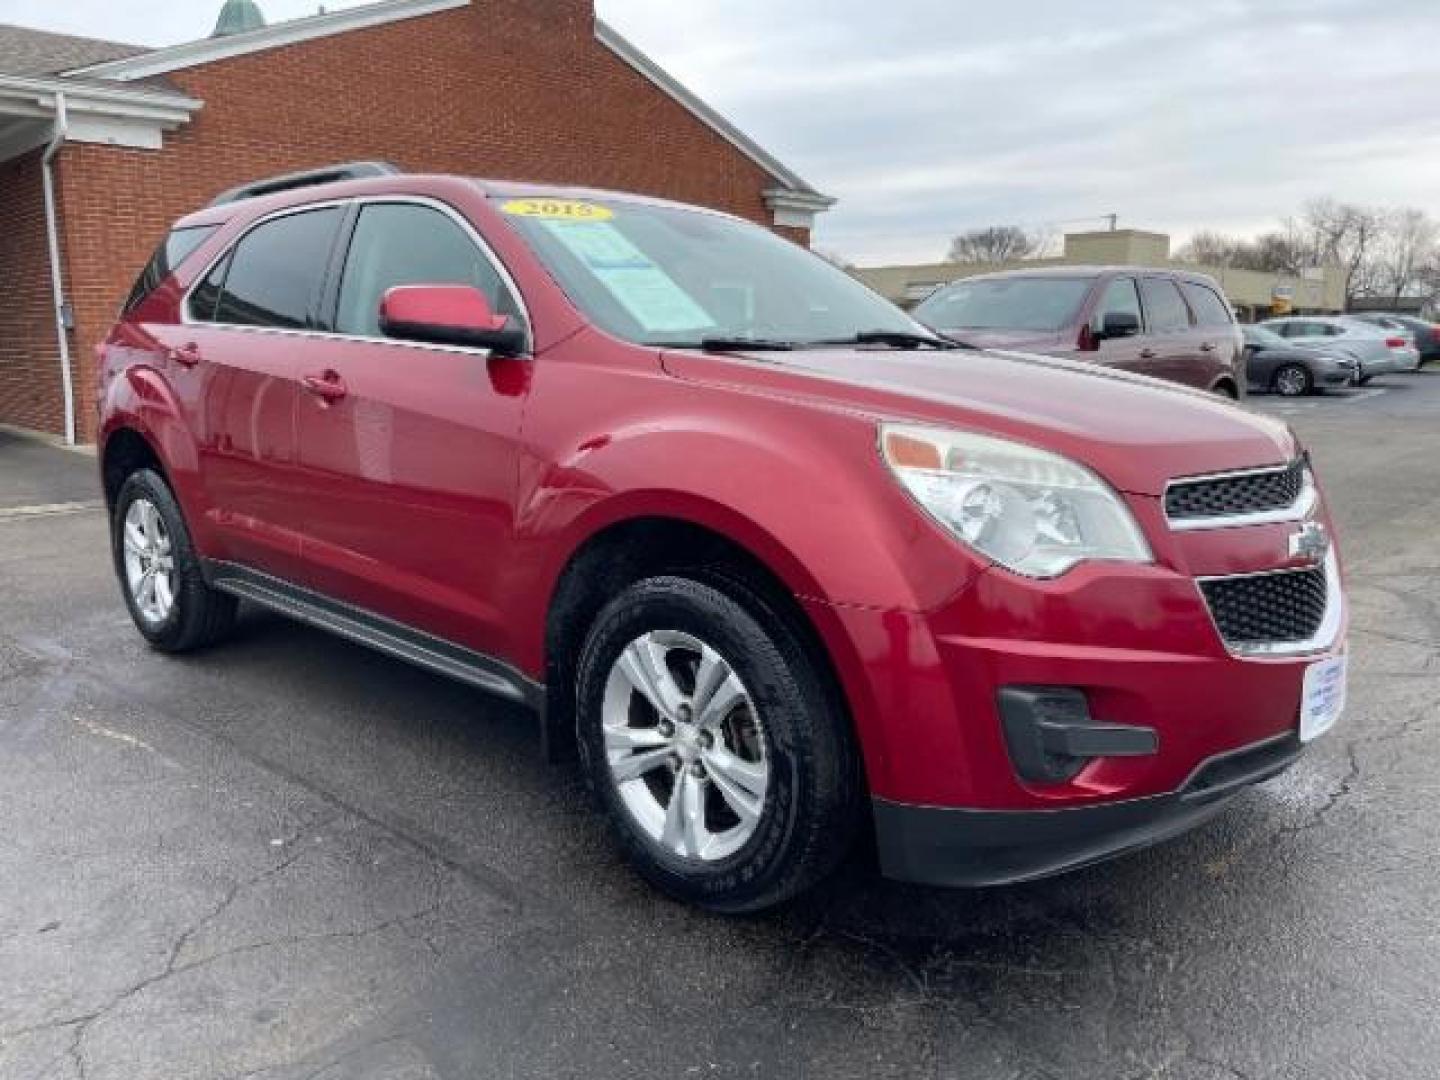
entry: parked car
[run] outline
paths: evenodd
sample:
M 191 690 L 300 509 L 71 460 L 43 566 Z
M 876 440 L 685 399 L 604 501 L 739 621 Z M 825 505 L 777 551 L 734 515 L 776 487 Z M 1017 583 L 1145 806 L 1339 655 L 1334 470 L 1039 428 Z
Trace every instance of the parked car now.
M 1393 328 L 1407 332 L 1420 353 L 1421 363 L 1427 363 L 1440 360 L 1440 326 L 1422 319 L 1402 314 L 1363 312 L 1353 313 L 1351 317 L 1388 328 Z
M 1302 348 L 1319 350 L 1331 355 L 1342 353 L 1351 357 L 1356 363 L 1356 385 L 1367 385 L 1375 376 L 1415 369 L 1418 364 L 1418 356 L 1404 353 L 1404 341 L 1369 323 L 1343 316 L 1307 316 L 1270 319 L 1257 324 L 1284 338 L 1288 344 Z
M 1236 398 L 1246 390 L 1243 341 L 1230 307 L 1216 283 L 1205 275 L 1137 267 L 1059 267 L 996 273 L 963 279 L 939 289 L 914 309 L 916 319 L 955 340 L 981 347 L 1011 349 L 1077 359 L 1172 381 Z
M 1353 358 L 1340 352 L 1328 353 L 1313 349 L 1299 348 L 1271 330 L 1261 326 L 1247 325 L 1242 328 L 1247 355 L 1247 370 L 1251 389 L 1274 392 L 1284 396 L 1302 396 L 1327 388 L 1336 388 L 1350 385 L 1355 380 L 1356 366 Z
M 886 874 L 934 884 L 985 885 L 1050 875 L 1167 838 L 1210 817 L 1240 791 L 1287 768 L 1338 716 L 1344 697 L 1346 608 L 1325 506 L 1303 447 L 1286 425 L 1183 389 L 1078 362 L 957 349 L 831 265 L 764 228 L 717 212 L 621 194 L 397 173 L 374 166 L 261 182 L 180 220 L 158 256 L 190 248 L 141 287 L 101 349 L 99 458 L 120 590 L 139 633 L 160 651 L 187 652 L 221 640 L 244 599 L 531 707 L 552 755 L 574 747 L 622 852 L 661 890 L 730 913 L 769 907 L 820 881 L 861 835 L 874 836 Z

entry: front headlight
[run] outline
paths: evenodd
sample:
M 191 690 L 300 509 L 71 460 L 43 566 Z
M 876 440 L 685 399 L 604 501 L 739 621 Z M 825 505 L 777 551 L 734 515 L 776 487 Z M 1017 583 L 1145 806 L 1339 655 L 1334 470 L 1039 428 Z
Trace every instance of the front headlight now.
M 882 425 L 880 432 L 882 456 L 897 479 L 927 513 L 962 542 L 984 556 L 1020 574 L 1040 578 L 1056 578 L 1084 560 L 1151 562 L 1152 552 L 1132 515 L 1117 493 L 1091 470 L 1062 456 L 1004 440 L 922 426 Z

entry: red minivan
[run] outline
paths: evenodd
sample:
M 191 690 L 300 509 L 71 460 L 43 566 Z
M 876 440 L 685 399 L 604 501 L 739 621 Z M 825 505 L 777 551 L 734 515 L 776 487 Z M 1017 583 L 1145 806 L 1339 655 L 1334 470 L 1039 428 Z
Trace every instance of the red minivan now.
M 945 885 L 989 885 L 1054 874 L 1165 838 L 1216 814 L 1237 791 L 1286 769 L 1336 719 L 1344 702 L 1346 609 L 1326 511 L 1306 454 L 1288 427 L 1209 396 L 1061 359 L 964 349 L 935 335 L 821 259 L 760 227 L 724 214 L 630 195 L 397 173 L 375 164 L 282 178 L 238 190 L 178 222 L 145 271 L 101 351 L 99 453 L 121 591 L 140 633 L 161 651 L 190 651 L 221 640 L 242 601 L 273 609 L 534 709 L 550 753 L 576 750 L 622 851 L 649 880 L 673 895 L 721 912 L 760 910 L 816 884 L 864 836 L 891 877 Z
M 1155 268 L 1063 266 L 994 273 L 964 279 L 938 289 L 914 309 L 916 319 L 956 340 L 992 349 L 1009 349 L 1067 357 L 1179 383 L 1236 399 L 1244 396 L 1247 385 L 1243 336 L 1217 283 L 1205 274 Z

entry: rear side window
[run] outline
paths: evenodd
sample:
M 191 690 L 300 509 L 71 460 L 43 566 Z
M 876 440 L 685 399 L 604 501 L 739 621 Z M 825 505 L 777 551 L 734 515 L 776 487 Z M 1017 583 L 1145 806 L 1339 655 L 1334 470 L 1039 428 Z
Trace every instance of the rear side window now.
M 497 313 L 519 317 L 519 307 L 488 257 L 451 217 L 429 206 L 400 203 L 380 203 L 364 206 L 360 213 L 350 243 L 339 298 L 335 329 L 343 334 L 380 338 L 379 303 L 388 289 L 405 285 L 470 285 L 484 293 Z
M 1170 280 L 1158 278 L 1143 278 L 1141 287 L 1151 333 L 1168 333 L 1188 330 L 1190 326 L 1189 313 L 1182 296 Z
M 1204 328 L 1229 327 L 1234 322 L 1231 312 L 1226 302 L 1211 289 L 1198 283 L 1182 282 L 1181 288 L 1195 316 L 1197 325 Z
M 334 207 L 293 213 L 267 222 L 250 231 L 192 295 L 191 318 L 233 325 L 299 329 L 310 327 L 342 211 Z M 207 300 L 214 295 L 213 306 Z
M 134 284 L 124 304 L 123 311 L 129 313 L 143 301 L 218 229 L 218 224 L 174 229 L 158 247 Z

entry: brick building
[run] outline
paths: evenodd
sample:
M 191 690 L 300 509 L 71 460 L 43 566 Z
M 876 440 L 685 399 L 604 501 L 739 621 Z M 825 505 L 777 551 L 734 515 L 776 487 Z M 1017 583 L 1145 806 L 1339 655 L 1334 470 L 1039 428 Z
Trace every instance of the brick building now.
M 77 439 L 86 440 L 94 424 L 93 353 L 142 264 L 174 218 L 244 180 L 346 160 L 383 159 L 408 169 L 589 185 L 647 193 L 725 209 L 807 243 L 814 216 L 832 203 L 721 117 L 595 16 L 592 0 L 388 0 L 257 29 L 230 4 L 219 26 L 236 31 L 157 51 L 0 25 L 0 423 L 65 433 L 69 393 Z

